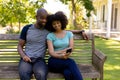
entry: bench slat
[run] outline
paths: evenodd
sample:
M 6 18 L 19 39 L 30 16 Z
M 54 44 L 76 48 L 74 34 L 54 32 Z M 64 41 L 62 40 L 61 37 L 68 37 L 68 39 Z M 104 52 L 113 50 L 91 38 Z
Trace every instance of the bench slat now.
M 17 72 L 18 68 L 18 67 L 11 65 L 10 65 L 6 67 L 2 66 L 0 66 L 0 70 L 1 68 L 0 73 L 0 78 L 5 78 L 3 77 L 10 78 L 19 78 L 18 71 Z M 83 65 L 78 65 L 78 66 L 81 71 L 82 75 L 84 78 L 88 77 L 89 78 L 93 78 L 100 77 L 100 75 L 98 71 L 96 71 L 96 70 L 93 66 L 89 64 L 90 65 L 86 64 L 88 65 L 85 64 Z M 63 75 L 61 74 L 55 73 L 51 73 L 51 71 L 48 75 L 48 78 L 63 78 Z M 4 75 L 7 74 L 9 75 Z M 9 71 L 8 72 L 8 70 L 9 70 Z M 1 75 L 1 73 L 2 73 L 2 74 Z M 11 75 L 11 73 L 12 73 L 12 74 Z

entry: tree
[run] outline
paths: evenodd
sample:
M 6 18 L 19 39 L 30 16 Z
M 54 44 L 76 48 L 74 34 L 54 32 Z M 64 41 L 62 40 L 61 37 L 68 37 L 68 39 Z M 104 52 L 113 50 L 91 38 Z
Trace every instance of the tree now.
M 73 20 L 73 24 L 76 28 L 77 25 L 76 20 L 76 4 L 81 3 L 85 8 L 87 12 L 86 16 L 87 14 L 88 17 L 92 16 L 90 14 L 93 9 L 94 11 L 94 8 L 91 0 L 60 0 L 65 4 L 67 4 L 71 2 L 72 4 L 72 8 L 71 12 L 73 17 L 72 22 Z
M 16 23 L 16 22 L 20 23 L 21 22 L 25 22 L 26 12 L 24 6 L 25 5 L 21 2 L 17 0 L 13 0 L 11 1 L 2 1 L 1 4 L 1 8 L 0 12 L 2 12 L 2 14 L 0 14 L 0 15 L 2 18 L 0 21 L 2 24 L 6 24 L 10 23 L 11 28 L 13 26 L 12 23 Z M 3 21 L 5 22 L 2 22 Z
M 19 31 L 20 29 L 21 23 L 25 23 L 27 22 L 29 23 L 34 22 L 33 20 L 35 16 L 35 10 L 43 6 L 43 4 L 47 1 L 45 0 L 0 0 L 0 18 L 1 16 L 0 20 L 0 24 L 3 26 L 6 26 L 6 24 L 10 24 L 11 27 L 13 27 L 13 22 L 14 24 L 17 23 L 19 24 Z

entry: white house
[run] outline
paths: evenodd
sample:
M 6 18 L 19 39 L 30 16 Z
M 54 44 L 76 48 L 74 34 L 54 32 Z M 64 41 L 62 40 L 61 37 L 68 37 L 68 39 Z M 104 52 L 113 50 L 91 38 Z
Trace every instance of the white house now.
M 111 32 L 120 32 L 120 0 L 93 0 L 93 4 L 95 8 L 96 11 L 95 16 L 96 14 L 96 20 L 97 28 L 101 29 L 106 31 L 106 37 L 108 37 L 109 39 Z

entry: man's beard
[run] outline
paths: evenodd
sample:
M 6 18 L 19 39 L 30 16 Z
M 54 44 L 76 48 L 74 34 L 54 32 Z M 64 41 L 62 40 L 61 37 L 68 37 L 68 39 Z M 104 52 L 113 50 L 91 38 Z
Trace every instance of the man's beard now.
M 44 28 L 45 24 L 46 23 L 41 24 L 43 23 L 39 23 L 38 26 L 38 28 Z

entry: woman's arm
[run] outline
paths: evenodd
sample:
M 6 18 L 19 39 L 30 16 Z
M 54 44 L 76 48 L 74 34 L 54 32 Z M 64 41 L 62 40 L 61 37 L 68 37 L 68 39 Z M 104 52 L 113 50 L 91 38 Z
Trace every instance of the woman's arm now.
M 73 51 L 74 45 L 74 41 L 73 36 L 71 39 L 70 37 L 69 48 L 72 48 Z
M 66 49 L 57 51 L 54 51 L 53 45 L 52 41 L 48 40 L 47 39 L 48 50 L 49 54 L 53 57 L 58 58 L 62 58 L 63 60 L 66 52 Z
M 67 59 L 72 52 L 68 54 L 66 54 L 66 51 L 68 48 L 72 48 L 73 51 L 73 47 L 74 43 L 73 36 L 72 38 L 70 38 L 69 42 L 70 40 L 69 44 L 69 47 L 63 50 L 55 51 L 54 50 L 52 41 L 48 40 L 47 39 L 48 51 L 51 56 L 56 58 Z
M 69 48 L 73 48 L 72 49 L 73 52 L 74 45 L 74 41 L 73 37 L 71 38 L 70 38 L 69 42 L 70 40 L 69 45 L 68 49 Z M 67 54 L 66 57 L 68 58 L 70 55 L 71 54 L 73 53 L 71 52 Z

